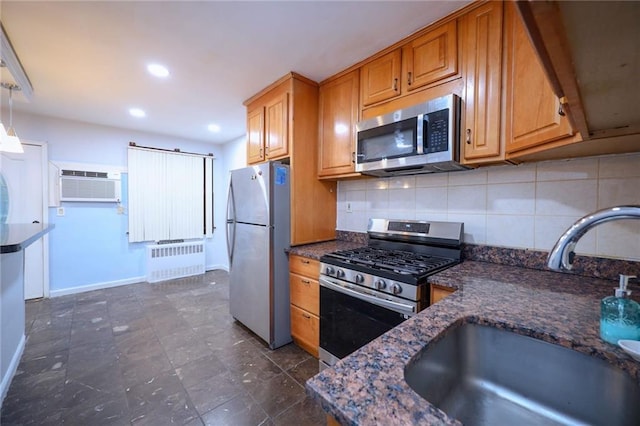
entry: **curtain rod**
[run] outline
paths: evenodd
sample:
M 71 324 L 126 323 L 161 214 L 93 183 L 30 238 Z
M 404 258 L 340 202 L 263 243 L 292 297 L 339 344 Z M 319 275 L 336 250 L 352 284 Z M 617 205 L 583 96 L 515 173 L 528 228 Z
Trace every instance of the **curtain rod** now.
M 138 145 L 134 142 L 129 142 L 129 147 L 133 147 L 142 149 L 162 151 L 166 152 L 170 152 L 184 154 L 200 156 L 205 157 L 211 157 L 215 160 L 215 157 L 213 153 L 203 154 L 190 152 L 182 151 L 178 148 L 170 149 L 157 148 L 153 147 L 140 146 Z

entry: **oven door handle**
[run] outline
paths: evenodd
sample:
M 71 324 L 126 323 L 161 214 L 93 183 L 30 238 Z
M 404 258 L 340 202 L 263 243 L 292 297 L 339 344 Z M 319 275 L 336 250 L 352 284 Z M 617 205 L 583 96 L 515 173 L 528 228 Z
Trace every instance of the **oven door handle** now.
M 337 284 L 325 278 L 321 277 L 319 281 L 320 285 L 332 290 L 348 295 L 373 304 L 387 308 L 396 312 L 403 313 L 409 315 L 415 314 L 415 310 L 413 306 L 383 299 L 357 291 L 339 284 Z

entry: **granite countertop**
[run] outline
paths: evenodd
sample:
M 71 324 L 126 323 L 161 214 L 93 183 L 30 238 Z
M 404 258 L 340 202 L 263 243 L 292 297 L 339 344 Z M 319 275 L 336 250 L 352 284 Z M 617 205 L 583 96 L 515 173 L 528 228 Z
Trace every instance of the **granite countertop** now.
M 414 392 L 404 381 L 404 367 L 418 352 L 437 336 L 451 326 L 466 323 L 479 323 L 507 329 L 570 348 L 607 361 L 624 370 L 640 384 L 640 365 L 616 346 L 605 343 L 599 337 L 600 299 L 612 294 L 617 282 L 609 280 L 474 261 L 466 261 L 429 278 L 429 282 L 458 289 L 455 293 L 418 314 L 311 379 L 306 384 L 308 394 L 320 402 L 324 409 L 342 424 L 365 425 L 460 424 L 457 420 L 451 418 Z M 633 298 L 637 300 L 640 289 L 635 285 Z
M 361 247 L 366 245 L 366 243 L 354 241 L 335 240 L 324 242 L 291 247 L 288 251 L 290 254 L 297 255 L 317 260 L 324 254 L 336 251 L 345 250 Z
M 0 225 L 0 253 L 10 253 L 17 252 L 25 248 L 44 235 L 53 229 L 56 226 L 52 224 L 4 224 Z

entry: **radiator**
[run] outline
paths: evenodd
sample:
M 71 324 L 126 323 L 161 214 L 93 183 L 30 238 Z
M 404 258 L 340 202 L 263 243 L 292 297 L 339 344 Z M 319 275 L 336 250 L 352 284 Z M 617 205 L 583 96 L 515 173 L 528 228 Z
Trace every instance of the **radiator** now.
M 205 264 L 204 241 L 197 241 L 195 242 L 188 242 L 165 244 L 155 244 L 146 246 L 147 250 L 146 262 L 147 272 L 146 278 L 148 282 L 153 283 L 178 278 L 201 274 L 205 273 Z

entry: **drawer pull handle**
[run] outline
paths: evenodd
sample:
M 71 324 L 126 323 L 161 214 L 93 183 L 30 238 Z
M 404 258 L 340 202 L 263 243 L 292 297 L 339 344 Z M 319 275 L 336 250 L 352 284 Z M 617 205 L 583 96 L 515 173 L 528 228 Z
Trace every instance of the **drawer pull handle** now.
M 302 316 L 307 319 L 311 319 L 311 316 L 309 314 L 303 313 L 302 312 Z
M 300 261 L 304 264 L 308 264 L 311 262 L 308 260 L 303 259 Z
M 309 283 L 310 285 L 310 281 L 305 279 L 301 279 L 301 282 L 308 285 Z

